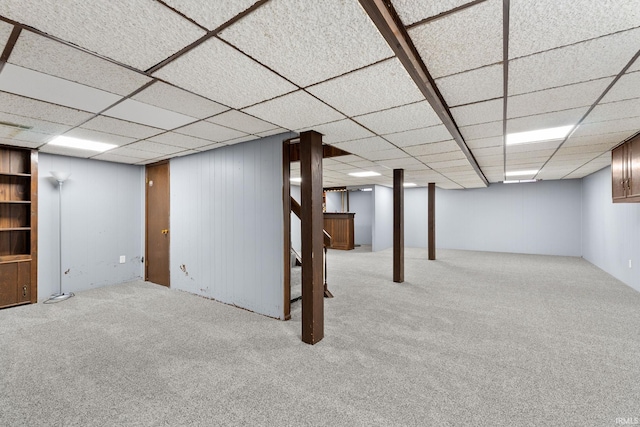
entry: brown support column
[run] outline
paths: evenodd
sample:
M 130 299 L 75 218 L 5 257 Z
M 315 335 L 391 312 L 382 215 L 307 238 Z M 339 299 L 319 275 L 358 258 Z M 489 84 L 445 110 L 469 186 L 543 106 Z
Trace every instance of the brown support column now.
M 394 224 L 393 231 L 393 281 L 399 283 L 404 282 L 404 190 L 403 186 L 404 178 L 404 169 L 393 169 L 393 220 Z
M 428 186 L 428 260 L 436 260 L 435 234 L 435 183 L 429 183 Z
M 322 160 L 323 156 L 322 135 L 314 131 L 307 131 L 300 134 L 301 201 L 302 275 L 302 341 L 309 344 L 315 344 L 323 338 L 324 332 L 324 297 L 323 274 L 323 220 L 322 197 L 323 193 L 322 182 Z
M 290 320 L 291 316 L 290 312 L 291 288 L 291 208 L 290 183 L 290 144 L 286 140 L 283 144 L 283 195 L 283 225 L 284 231 L 283 235 L 284 259 L 284 289 L 283 310 L 284 320 Z

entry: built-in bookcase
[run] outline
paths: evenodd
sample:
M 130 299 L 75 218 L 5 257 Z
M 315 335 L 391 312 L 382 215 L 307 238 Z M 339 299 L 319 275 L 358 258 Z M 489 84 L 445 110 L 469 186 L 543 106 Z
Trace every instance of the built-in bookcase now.
M 0 146 L 0 308 L 33 302 L 37 302 L 37 152 L 31 150 Z

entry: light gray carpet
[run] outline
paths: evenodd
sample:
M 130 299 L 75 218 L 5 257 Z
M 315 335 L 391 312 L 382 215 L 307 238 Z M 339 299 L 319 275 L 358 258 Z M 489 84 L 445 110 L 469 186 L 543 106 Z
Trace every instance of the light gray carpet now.
M 300 303 L 294 304 L 292 321 L 282 322 L 188 294 L 138 282 L 81 292 L 73 299 L 54 305 L 40 304 L 0 310 L 0 426 L 186 425 L 313 426 L 545 425 L 616 426 L 616 418 L 640 417 L 640 294 L 579 258 L 551 257 L 439 250 L 437 262 L 426 261 L 426 250 L 406 249 L 405 284 L 391 283 L 391 250 L 373 254 L 365 247 L 348 252 L 329 252 L 329 287 L 336 298 L 325 301 L 325 339 L 313 347 L 300 342 Z

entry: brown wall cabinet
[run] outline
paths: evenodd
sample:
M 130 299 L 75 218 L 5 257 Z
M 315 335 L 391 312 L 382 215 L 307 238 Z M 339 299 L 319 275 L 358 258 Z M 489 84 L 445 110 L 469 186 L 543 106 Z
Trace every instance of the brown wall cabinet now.
M 330 248 L 334 249 L 349 250 L 354 249 L 354 219 L 355 213 L 324 213 L 324 228 L 331 237 L 332 238 Z
M 631 140 L 615 148 L 612 152 L 612 197 L 614 203 L 619 203 L 640 202 L 640 134 Z
M 0 146 L 0 308 L 28 303 L 35 303 L 37 299 L 37 152 L 29 150 Z

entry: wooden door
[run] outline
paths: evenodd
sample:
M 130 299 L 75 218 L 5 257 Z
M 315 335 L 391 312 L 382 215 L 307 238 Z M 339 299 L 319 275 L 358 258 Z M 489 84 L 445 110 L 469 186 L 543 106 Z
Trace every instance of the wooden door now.
M 625 184 L 627 169 L 627 164 L 626 145 L 622 145 L 612 151 L 612 197 L 614 201 L 623 199 L 626 197 Z
M 628 177 L 630 180 L 630 188 L 628 192 L 627 197 L 640 197 L 640 138 L 636 138 L 628 144 L 629 157 L 629 161 L 630 169 L 629 167 Z
M 170 247 L 169 220 L 170 207 L 169 200 L 170 191 L 169 176 L 169 162 L 146 166 L 146 245 L 145 268 L 145 280 L 169 287 L 170 283 L 169 253 Z

